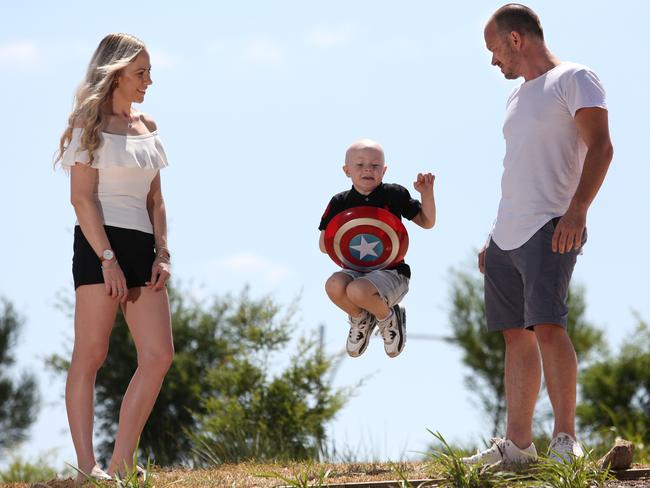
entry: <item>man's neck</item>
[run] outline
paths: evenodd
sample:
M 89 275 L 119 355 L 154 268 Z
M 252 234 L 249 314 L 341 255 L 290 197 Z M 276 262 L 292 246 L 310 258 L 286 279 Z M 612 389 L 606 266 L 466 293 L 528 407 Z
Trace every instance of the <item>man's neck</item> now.
M 522 75 L 527 82 L 541 76 L 555 67 L 559 65 L 562 62 L 556 57 L 544 46 L 543 46 L 529 54 L 526 58 L 526 62 L 522 70 Z

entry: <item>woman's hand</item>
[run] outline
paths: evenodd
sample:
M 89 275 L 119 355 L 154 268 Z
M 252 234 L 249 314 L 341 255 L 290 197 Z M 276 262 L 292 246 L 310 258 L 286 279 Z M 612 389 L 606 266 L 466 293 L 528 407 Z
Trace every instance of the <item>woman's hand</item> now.
M 118 299 L 120 302 L 125 303 L 128 296 L 128 290 L 125 277 L 117 261 L 114 259 L 110 261 L 105 261 L 102 265 L 102 270 L 106 292 L 111 298 Z
M 152 266 L 152 273 L 150 281 L 145 283 L 146 287 L 155 291 L 159 291 L 165 288 L 165 286 L 170 277 L 170 265 L 167 258 L 157 256 Z

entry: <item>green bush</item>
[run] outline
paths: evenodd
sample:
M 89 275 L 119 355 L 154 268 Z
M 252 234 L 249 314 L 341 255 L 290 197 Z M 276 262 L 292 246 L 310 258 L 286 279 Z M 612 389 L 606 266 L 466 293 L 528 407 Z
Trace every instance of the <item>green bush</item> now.
M 50 459 L 50 455 L 42 455 L 34 462 L 30 462 L 23 459 L 19 456 L 13 457 L 7 468 L 0 472 L 0 482 L 5 483 L 32 483 L 42 481 L 51 480 L 57 476 L 56 470 L 49 465 Z

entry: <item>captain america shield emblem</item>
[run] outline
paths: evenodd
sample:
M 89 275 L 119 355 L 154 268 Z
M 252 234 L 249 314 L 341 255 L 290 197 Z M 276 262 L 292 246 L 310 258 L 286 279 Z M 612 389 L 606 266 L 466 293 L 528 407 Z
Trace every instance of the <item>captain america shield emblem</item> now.
M 348 209 L 334 216 L 325 229 L 324 240 L 326 250 L 331 259 L 341 267 L 363 272 L 388 268 L 400 262 L 404 257 L 408 248 L 408 234 L 400 219 L 389 211 L 382 208 L 364 206 Z

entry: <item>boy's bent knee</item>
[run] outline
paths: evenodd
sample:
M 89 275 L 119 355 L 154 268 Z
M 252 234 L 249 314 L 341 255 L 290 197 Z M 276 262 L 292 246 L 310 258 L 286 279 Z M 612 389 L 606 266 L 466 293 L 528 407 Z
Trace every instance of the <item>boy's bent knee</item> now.
M 346 288 L 352 279 L 352 278 L 342 273 L 335 273 L 329 277 L 325 284 L 325 288 L 327 293 L 330 297 L 340 297 L 346 295 Z
M 351 282 L 347 285 L 346 292 L 348 298 L 354 303 L 363 302 L 377 293 L 376 288 L 368 281 L 364 279 L 358 279 Z

